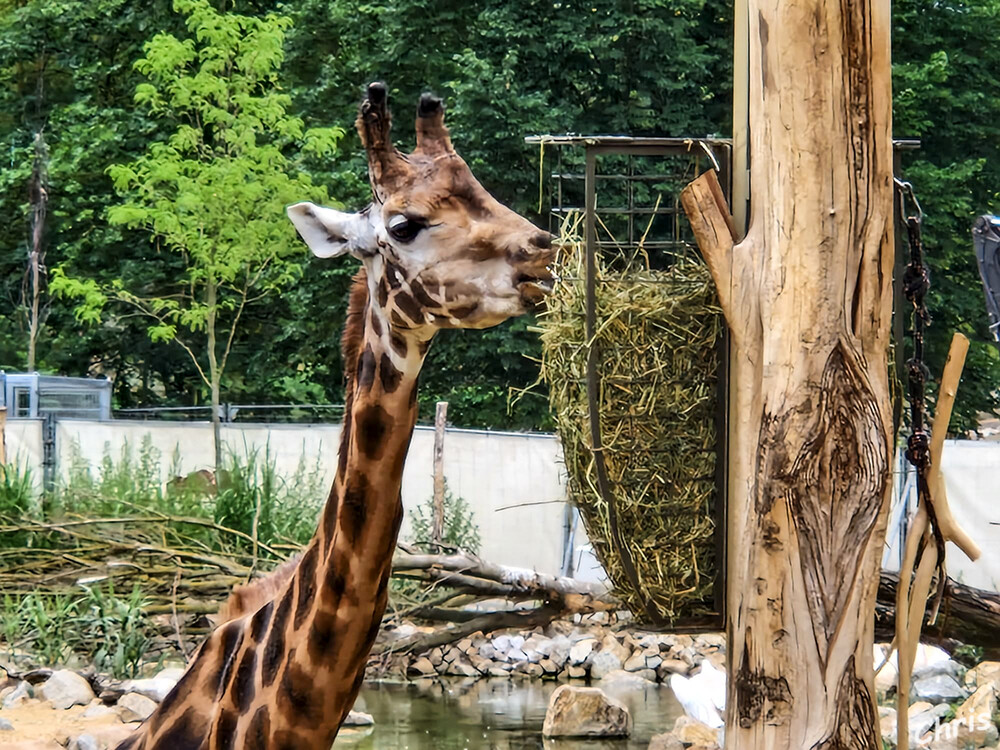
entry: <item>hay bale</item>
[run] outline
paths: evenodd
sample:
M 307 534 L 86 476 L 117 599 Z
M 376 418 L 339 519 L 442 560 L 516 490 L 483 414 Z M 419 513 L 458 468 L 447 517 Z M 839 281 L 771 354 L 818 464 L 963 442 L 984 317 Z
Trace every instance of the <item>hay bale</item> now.
M 586 379 L 588 344 L 585 335 L 586 288 L 584 247 L 581 242 L 565 236 L 558 270 L 561 280 L 539 321 L 543 346 L 542 377 L 549 385 L 551 406 L 564 449 L 571 499 L 580 511 L 596 553 L 620 595 L 639 617 L 652 606 L 663 621 L 715 613 L 713 589 L 716 566 L 716 425 L 719 342 L 724 324 L 708 269 L 698 261 L 682 258 L 667 270 L 650 270 L 641 248 L 626 263 L 621 255 L 598 267 L 596 290 L 596 337 L 600 424 L 622 542 L 631 554 L 639 584 L 636 588 L 623 567 L 621 551 L 610 533 L 608 509 L 597 488 L 591 439 Z

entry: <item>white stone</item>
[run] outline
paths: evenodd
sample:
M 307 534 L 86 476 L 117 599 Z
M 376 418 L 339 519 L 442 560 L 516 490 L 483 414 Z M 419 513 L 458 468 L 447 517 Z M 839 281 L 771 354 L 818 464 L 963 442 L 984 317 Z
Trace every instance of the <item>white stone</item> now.
M 673 732 L 685 745 L 718 746 L 719 734 L 717 730 L 688 716 L 680 716 L 676 720 Z
M 576 666 L 584 664 L 590 657 L 597 643 L 596 639 L 592 638 L 587 638 L 576 643 L 571 647 L 569 655 L 569 660 L 572 665 Z
M 606 737 L 625 737 L 631 733 L 632 721 L 628 710 L 624 704 L 604 694 L 600 689 L 562 685 L 553 692 L 548 705 L 542 731 L 543 737 L 574 737 L 583 738 Z
M 652 681 L 649 677 L 650 673 L 646 670 L 631 672 L 623 670 L 615 670 L 605 674 L 602 678 L 602 689 L 618 691 L 624 689 L 642 689 L 655 683 L 655 671 L 652 675 Z
M 10 721 L 5 718 L 0 717 L 0 731 L 14 731 L 14 726 Z
M 123 689 L 127 692 L 134 692 L 149 698 L 159 704 L 173 688 L 176 684 L 178 680 L 158 675 L 156 677 L 132 680 L 128 681 L 123 685 Z
M 913 681 L 913 694 L 919 698 L 934 703 L 949 702 L 966 698 L 967 693 L 957 682 L 954 677 L 947 674 L 938 674 Z
M 100 747 L 96 738 L 88 734 L 81 734 L 69 744 L 69 750 L 100 750 Z
M 88 705 L 95 695 L 88 681 L 77 673 L 70 670 L 56 670 L 51 675 L 38 689 L 38 697 L 49 702 L 57 709 L 66 709 L 76 705 Z
M 590 663 L 590 676 L 594 679 L 600 679 L 611 672 L 622 669 L 622 662 L 618 655 L 610 651 L 601 651 L 592 655 Z
M 348 714 L 343 723 L 343 726 L 348 727 L 371 726 L 375 724 L 374 719 L 370 714 L 359 711 L 352 710 Z
M 25 681 L 21 681 L 17 685 L 11 692 L 4 697 L 2 704 L 2 708 L 13 708 L 18 706 L 32 697 L 32 690 L 29 684 Z

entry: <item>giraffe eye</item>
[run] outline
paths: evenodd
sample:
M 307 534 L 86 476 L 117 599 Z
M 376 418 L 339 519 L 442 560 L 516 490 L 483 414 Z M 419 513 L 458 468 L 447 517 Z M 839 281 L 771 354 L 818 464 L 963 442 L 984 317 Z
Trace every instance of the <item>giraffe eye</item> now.
M 396 215 L 389 220 L 387 228 L 389 235 L 395 240 L 402 243 L 408 243 L 412 241 L 427 224 L 423 219 L 414 218 L 403 215 Z

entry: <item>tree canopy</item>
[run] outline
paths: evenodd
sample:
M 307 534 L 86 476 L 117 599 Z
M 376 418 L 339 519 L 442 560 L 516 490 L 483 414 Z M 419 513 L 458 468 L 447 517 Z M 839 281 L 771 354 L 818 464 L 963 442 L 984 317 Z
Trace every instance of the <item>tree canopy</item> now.
M 272 97 L 302 129 L 350 126 L 365 83 L 380 78 L 388 83 L 399 123 L 422 91 L 431 89 L 446 100 L 455 144 L 484 185 L 506 203 L 538 220 L 538 151 L 523 144 L 524 135 L 549 132 L 620 133 L 684 136 L 729 135 L 731 86 L 731 5 L 700 0 L 557 0 L 358 3 L 345 0 L 235 0 L 216 16 L 282 19 L 284 65 L 274 71 Z M 162 298 L 190 280 L 190 261 L 161 230 L 162 253 L 149 245 L 150 205 L 137 198 L 150 183 L 140 166 L 156 156 L 150 144 L 214 143 L 214 132 L 184 129 L 184 115 L 163 109 L 169 99 L 140 86 L 157 86 L 147 45 L 171 37 L 181 44 L 173 52 L 187 55 L 185 18 L 195 1 L 132 3 L 125 0 L 10 0 L 0 4 L 0 140 L 4 162 L 0 183 L 0 305 L 0 368 L 23 369 L 27 350 L 27 321 L 22 287 L 30 246 L 29 186 L 36 133 L 44 132 L 48 150 L 47 267 L 72 269 L 72 278 L 103 295 L 114 286 Z M 1000 49 L 974 40 L 997 23 L 1000 0 L 936 3 L 902 0 L 894 4 L 895 135 L 921 138 L 921 149 L 905 156 L 904 167 L 924 206 L 932 282 L 931 371 L 940 372 L 951 331 L 958 328 L 974 339 L 957 409 L 962 427 L 974 426 L 976 413 L 997 408 L 1000 359 L 989 342 L 969 232 L 974 216 L 998 209 L 1000 104 L 992 92 Z M 247 403 L 340 402 L 342 383 L 338 341 L 352 263 L 315 264 L 264 303 L 246 305 L 234 339 L 220 398 Z M 39 368 L 69 374 L 112 373 L 117 405 L 191 404 L 210 400 L 210 391 L 183 350 L 151 341 L 145 318 L 106 314 L 96 326 L 74 317 L 76 303 L 47 295 L 38 349 Z M 502 428 L 549 428 L 545 399 L 529 396 L 508 409 L 508 390 L 533 383 L 539 347 L 527 318 L 484 332 L 445 332 L 432 347 L 420 397 L 425 416 L 444 398 L 457 425 Z M 336 155 L 294 154 L 280 146 L 289 173 L 356 209 L 369 200 L 363 153 L 349 129 Z M 234 211 L 224 234 L 246 223 L 246 211 Z M 405 145 L 410 128 L 399 126 L 398 135 Z

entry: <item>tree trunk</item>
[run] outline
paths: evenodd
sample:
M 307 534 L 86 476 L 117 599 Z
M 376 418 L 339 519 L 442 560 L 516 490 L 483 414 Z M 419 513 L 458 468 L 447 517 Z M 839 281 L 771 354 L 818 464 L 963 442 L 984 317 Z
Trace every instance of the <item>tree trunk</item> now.
M 213 431 L 214 469 L 218 473 L 222 463 L 221 447 L 220 383 L 222 374 L 219 367 L 216 348 L 217 344 L 216 330 L 217 312 L 217 285 L 213 276 L 208 278 L 206 292 L 206 302 L 207 310 L 206 325 L 211 405 L 211 415 Z
M 995 661 L 1000 660 L 1000 594 L 968 586 L 949 578 L 936 621 L 932 624 L 926 624 L 926 618 L 933 606 L 933 600 L 928 602 L 924 625 L 921 634 L 921 641 L 938 645 L 950 651 L 959 645 L 968 644 L 983 648 L 983 658 Z M 894 628 L 898 574 L 883 571 L 880 576 L 875 622 L 875 631 L 878 638 L 887 642 L 891 641 L 895 635 Z
M 873 686 L 873 616 L 888 497 L 892 426 L 887 360 L 891 318 L 892 236 L 892 168 L 889 4 L 867 0 L 832 3 L 819 0 L 748 0 L 751 211 L 747 237 L 737 245 L 715 174 L 703 175 L 686 189 L 682 198 L 700 248 L 715 279 L 734 345 L 731 365 L 728 562 L 729 685 L 726 745 L 743 750 L 881 748 Z
M 29 334 L 28 339 L 27 368 L 29 372 L 35 371 L 37 365 L 36 358 L 37 342 L 40 330 L 42 269 L 44 262 L 44 249 L 43 245 L 47 208 L 47 163 L 48 153 L 43 133 L 40 129 L 35 135 L 35 158 L 29 186 L 29 195 L 32 213 L 31 224 L 31 248 L 29 252 L 28 287 L 27 297 Z
M 434 481 L 433 492 L 432 542 L 436 545 L 441 545 L 444 532 L 444 507 L 445 481 L 443 465 L 443 458 L 448 402 L 437 402 L 435 418 L 435 436 L 433 456 Z

